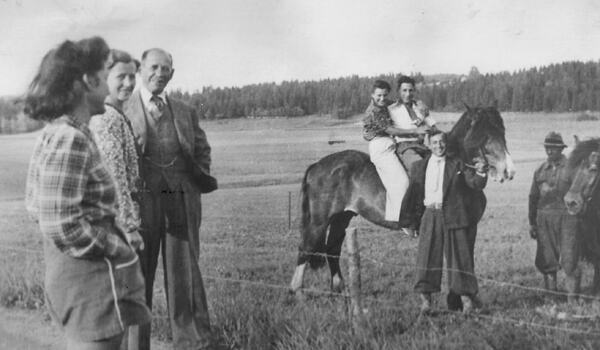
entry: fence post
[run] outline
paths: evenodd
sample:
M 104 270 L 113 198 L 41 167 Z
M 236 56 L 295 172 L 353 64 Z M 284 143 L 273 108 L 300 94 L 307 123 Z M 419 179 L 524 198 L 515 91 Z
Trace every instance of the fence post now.
M 346 236 L 349 268 L 349 287 L 351 302 L 350 306 L 351 310 L 350 314 L 354 331 L 356 332 L 360 330 L 363 316 L 362 312 L 361 293 L 360 259 L 360 255 L 357 238 L 357 229 L 353 227 L 347 229 L 347 238 Z

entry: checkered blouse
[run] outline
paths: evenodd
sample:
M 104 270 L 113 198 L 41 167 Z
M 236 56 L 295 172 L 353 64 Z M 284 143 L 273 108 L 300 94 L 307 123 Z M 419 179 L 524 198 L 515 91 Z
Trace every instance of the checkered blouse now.
M 67 255 L 78 258 L 113 257 L 130 254 L 131 247 L 125 242 L 122 230 L 115 225 L 116 207 L 115 185 L 108 171 L 101 160 L 100 154 L 87 126 L 70 116 L 65 115 L 46 125 L 37 140 L 31 159 L 27 178 L 26 193 L 26 209 L 38 221 L 42 234 Z

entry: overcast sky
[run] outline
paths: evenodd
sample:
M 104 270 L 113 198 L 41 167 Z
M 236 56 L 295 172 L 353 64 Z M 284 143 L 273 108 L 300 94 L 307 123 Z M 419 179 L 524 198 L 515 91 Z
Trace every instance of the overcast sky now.
M 375 0 L 356 1 L 352 0 L 212 0 L 208 1 L 156 0 L 101 1 L 65 0 L 0 0 L 0 95 L 22 93 L 32 78 L 43 54 L 63 40 L 99 35 L 105 38 L 111 47 L 127 50 L 137 57 L 148 47 L 162 47 L 173 54 L 176 73 L 169 87 L 193 90 L 206 86 L 239 86 L 254 83 L 288 80 L 304 80 L 353 75 L 376 75 L 382 73 L 468 73 L 471 66 L 476 66 L 482 73 L 514 70 L 570 60 L 600 60 L 600 1 L 592 0 L 553 1 L 549 0 L 455 1 L 447 0 L 391 1 Z

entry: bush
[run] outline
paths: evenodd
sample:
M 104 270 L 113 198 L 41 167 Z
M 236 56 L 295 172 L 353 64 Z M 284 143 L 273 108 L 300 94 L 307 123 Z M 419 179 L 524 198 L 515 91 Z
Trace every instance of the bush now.
M 590 113 L 588 112 L 583 112 L 575 117 L 575 121 L 595 121 L 599 120 L 598 116 Z

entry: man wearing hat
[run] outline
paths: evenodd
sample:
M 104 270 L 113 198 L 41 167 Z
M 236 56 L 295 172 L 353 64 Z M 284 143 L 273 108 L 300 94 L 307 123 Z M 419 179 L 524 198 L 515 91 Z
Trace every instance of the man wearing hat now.
M 581 277 L 577 266 L 578 258 L 576 242 L 577 217 L 568 214 L 563 198 L 568 191 L 572 180 L 567 171 L 567 159 L 562 153 L 566 147 L 560 134 L 556 132 L 549 132 L 544 141 L 544 145 L 547 156 L 547 160 L 538 167 L 534 174 L 529 197 L 529 211 L 530 237 L 537 240 L 537 250 L 535 262 L 536 267 L 544 275 L 544 285 L 547 290 L 557 291 L 556 273 L 561 266 L 569 276 L 575 276 L 575 280 Z M 575 283 L 570 278 L 568 283 Z

